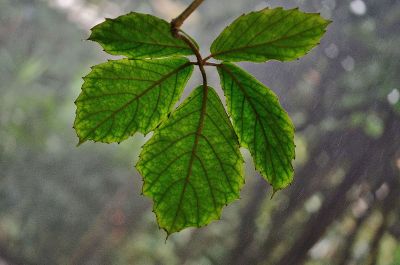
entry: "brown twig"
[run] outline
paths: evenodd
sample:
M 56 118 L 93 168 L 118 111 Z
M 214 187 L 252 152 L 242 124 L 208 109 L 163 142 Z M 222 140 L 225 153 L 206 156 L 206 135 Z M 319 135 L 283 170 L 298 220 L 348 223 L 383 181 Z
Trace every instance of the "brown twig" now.
M 201 5 L 204 0 L 194 0 L 179 16 L 172 20 L 171 24 L 173 29 L 179 29 L 187 18 Z
M 210 58 L 211 59 L 213 55 L 211 54 L 209 55 L 203 59 L 203 62 L 207 62 Z
M 180 15 L 171 21 L 171 32 L 173 36 L 184 41 L 191 49 L 195 55 L 197 60 L 196 64 L 199 68 L 202 75 L 203 81 L 203 85 L 206 93 L 208 89 L 207 82 L 207 78 L 206 73 L 204 67 L 205 62 L 204 62 L 199 50 L 193 42 L 184 32 L 180 30 L 180 28 L 185 20 L 192 14 L 195 9 L 197 9 L 204 0 L 194 0 Z

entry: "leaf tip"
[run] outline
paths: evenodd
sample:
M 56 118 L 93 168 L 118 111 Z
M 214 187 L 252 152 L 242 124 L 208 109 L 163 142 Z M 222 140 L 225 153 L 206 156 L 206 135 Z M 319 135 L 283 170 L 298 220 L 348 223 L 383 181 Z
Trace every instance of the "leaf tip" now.
M 333 24 L 333 20 L 329 19 L 325 19 L 326 23 L 325 21 L 325 26 L 329 26 L 332 22 Z M 326 31 L 326 30 L 325 29 L 325 31 Z
M 272 200 L 273 199 L 275 195 L 280 189 L 273 188 L 273 191 L 270 198 Z
M 96 41 L 93 36 L 93 28 L 91 29 L 92 33 L 88 36 L 90 37 L 87 37 L 86 41 Z
M 79 140 L 76 146 L 78 147 L 83 144 L 83 143 L 87 141 L 87 139 L 86 138 L 82 138 L 78 133 L 77 131 L 77 133 Z M 75 128 L 73 129 L 77 130 Z M 73 125 L 75 126 L 75 124 Z

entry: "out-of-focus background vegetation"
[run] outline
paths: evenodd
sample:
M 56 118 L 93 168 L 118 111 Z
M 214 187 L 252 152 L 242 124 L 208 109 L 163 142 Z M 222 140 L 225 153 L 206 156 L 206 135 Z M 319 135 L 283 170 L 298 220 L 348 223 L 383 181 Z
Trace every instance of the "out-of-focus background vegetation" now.
M 184 25 L 184 29 L 198 40 L 205 56 L 211 42 L 228 23 L 244 12 L 270 6 L 300 7 L 304 11 L 317 12 L 333 21 L 321 45 L 299 61 L 287 63 L 241 64 L 277 93 L 296 124 L 297 157 L 295 162 L 296 174 L 294 184 L 270 199 L 271 189 L 256 173 L 247 152 L 246 183 L 239 200 L 224 209 L 222 220 L 201 229 L 187 229 L 165 240 L 166 234 L 158 229 L 149 199 L 140 195 L 142 181 L 134 166 L 145 138 L 139 135 L 118 145 L 86 143 L 77 149 L 77 138 L 72 128 L 75 110 L 74 101 L 79 93 L 82 79 L 90 70 L 90 66 L 104 61 L 107 57 L 96 44 L 86 41 L 90 28 L 107 17 L 115 17 L 131 11 L 155 14 L 169 20 L 181 12 L 190 0 L 97 0 L 0 0 L 0 264 L 19 265 L 46 264 L 196 264 L 345 265 L 400 265 L 400 259 L 400 82 L 400 2 L 396 0 L 318 0 L 278 1 L 230 0 L 206 1 Z M 212 85 L 219 88 L 216 74 L 210 70 Z M 196 76 L 189 86 L 190 91 L 200 80 Z

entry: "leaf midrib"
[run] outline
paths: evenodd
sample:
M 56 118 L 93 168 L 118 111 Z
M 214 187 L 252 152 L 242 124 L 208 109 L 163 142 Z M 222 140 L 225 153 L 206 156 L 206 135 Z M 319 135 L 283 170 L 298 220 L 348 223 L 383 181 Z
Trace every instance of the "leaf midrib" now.
M 196 155 L 199 140 L 201 136 L 204 125 L 204 120 L 206 115 L 207 103 L 208 91 L 208 87 L 207 87 L 203 85 L 203 92 L 202 103 L 199 121 L 195 136 L 193 147 L 191 152 L 191 156 L 189 162 L 187 175 L 186 175 L 184 184 L 180 197 L 177 209 L 172 223 L 170 227 L 170 231 L 172 231 L 174 227 L 179 213 L 182 206 L 183 198 L 186 191 L 187 185 L 189 184 L 189 180 L 192 173 L 193 165 L 195 157 L 197 157 L 197 153 Z M 198 218 L 197 223 L 198 225 L 199 220 Z
M 266 45 L 283 40 L 290 38 L 314 29 L 320 27 L 318 26 L 320 25 L 316 26 L 300 32 L 298 32 L 295 34 L 290 35 L 282 37 L 265 42 L 257 44 L 239 47 L 238 48 L 220 51 L 212 54 L 212 58 L 213 57 L 221 55 L 230 53 L 244 50 L 248 49 L 255 48 Z M 290 47 L 293 48 L 297 48 L 295 47 Z
M 181 46 L 169 44 L 160 43 L 156 42 L 150 43 L 152 42 L 136 41 L 131 40 L 124 38 L 123 39 L 118 41 L 126 43 L 133 45 L 136 43 L 150 46 L 160 46 L 168 48 L 175 48 L 189 50 L 191 49 L 185 46 Z M 108 49 L 108 51 L 113 52 L 123 51 L 128 50 L 133 50 L 136 48 L 134 47 L 129 47 L 131 48 L 117 49 L 113 49 L 115 50 Z M 111 45 L 111 41 L 107 44 Z M 102 43 L 106 44 L 105 42 Z M 122 37 L 124 36 L 119 36 Z

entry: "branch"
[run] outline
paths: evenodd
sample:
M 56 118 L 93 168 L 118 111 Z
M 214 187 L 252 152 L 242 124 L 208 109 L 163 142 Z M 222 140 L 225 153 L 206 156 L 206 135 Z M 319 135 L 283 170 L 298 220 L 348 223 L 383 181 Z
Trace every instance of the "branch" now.
M 266 197 L 266 193 L 268 189 L 264 180 L 260 177 L 258 181 L 253 189 L 252 195 L 249 201 L 241 210 L 241 216 L 243 216 L 240 223 L 238 227 L 238 233 L 235 245 L 229 252 L 226 264 L 236 265 L 243 264 L 248 264 L 249 256 L 252 256 L 251 249 L 252 244 L 254 240 L 257 230 L 256 223 L 255 221 L 260 212 L 261 207 L 263 202 Z
M 180 15 L 171 21 L 171 25 L 173 29 L 179 29 L 187 18 L 201 5 L 204 0 L 194 0 Z

